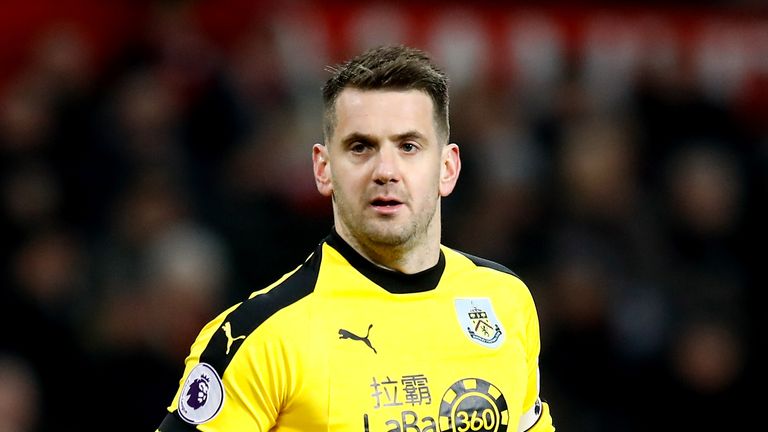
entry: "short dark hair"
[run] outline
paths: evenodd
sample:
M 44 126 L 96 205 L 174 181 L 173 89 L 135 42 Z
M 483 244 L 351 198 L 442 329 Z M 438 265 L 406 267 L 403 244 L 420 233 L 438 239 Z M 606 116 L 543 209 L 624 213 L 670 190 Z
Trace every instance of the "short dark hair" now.
M 323 121 L 324 127 L 325 143 L 329 140 L 336 125 L 335 112 L 335 103 L 340 93 L 346 88 L 354 88 L 362 90 L 379 90 L 383 89 L 402 90 L 419 90 L 425 92 L 432 100 L 434 107 L 434 116 L 438 136 L 447 142 L 449 134 L 449 107 L 448 84 L 446 74 L 433 64 L 428 54 L 421 50 L 400 45 L 372 48 L 344 63 L 328 69 L 332 74 L 323 87 L 324 117 Z

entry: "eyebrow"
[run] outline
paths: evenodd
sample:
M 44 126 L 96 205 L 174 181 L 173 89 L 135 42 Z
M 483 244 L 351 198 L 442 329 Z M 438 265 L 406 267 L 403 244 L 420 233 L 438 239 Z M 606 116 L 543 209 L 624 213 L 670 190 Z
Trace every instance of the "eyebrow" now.
M 421 133 L 415 130 L 411 130 L 404 133 L 395 135 L 391 137 L 396 141 L 414 140 L 419 141 L 426 142 L 427 140 L 425 136 Z
M 359 142 L 373 143 L 378 141 L 378 139 L 371 135 L 358 132 L 352 132 L 343 138 L 341 142 L 346 145 L 351 143 L 361 141 Z M 408 140 L 415 140 L 424 142 L 427 141 L 426 137 L 421 133 L 415 130 L 411 130 L 406 132 L 390 136 L 390 139 L 397 142 Z
M 374 137 L 370 135 L 357 132 L 352 132 L 343 138 L 340 142 L 344 145 L 347 145 L 356 142 L 372 143 L 378 141 Z

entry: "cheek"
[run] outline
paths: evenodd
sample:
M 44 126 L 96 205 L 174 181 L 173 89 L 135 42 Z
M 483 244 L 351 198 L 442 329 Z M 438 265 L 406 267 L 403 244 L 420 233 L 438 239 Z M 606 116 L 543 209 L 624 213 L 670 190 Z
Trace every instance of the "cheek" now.
M 354 200 L 361 195 L 358 184 L 359 182 L 347 175 L 341 175 L 333 176 L 332 183 L 333 195 L 338 200 L 348 203 Z
M 416 197 L 425 205 L 430 205 L 440 196 L 440 191 L 439 170 L 437 171 L 432 170 L 429 175 L 424 177 L 411 179 L 409 190 L 409 192 L 415 199 Z
M 361 193 L 369 183 L 371 177 L 365 167 L 355 167 L 355 169 L 350 169 L 347 167 L 340 167 L 335 170 L 332 178 L 333 182 L 334 188 L 341 188 L 348 193 Z
M 432 191 L 437 191 L 439 187 L 441 179 L 443 175 L 443 167 L 438 161 L 433 167 L 430 171 L 429 181 L 424 183 L 429 183 L 428 186 Z

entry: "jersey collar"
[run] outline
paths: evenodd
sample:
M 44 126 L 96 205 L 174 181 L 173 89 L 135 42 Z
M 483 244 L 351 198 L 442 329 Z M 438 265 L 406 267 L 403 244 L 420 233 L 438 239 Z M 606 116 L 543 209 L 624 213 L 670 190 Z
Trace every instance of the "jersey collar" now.
M 414 274 L 408 274 L 376 266 L 361 255 L 344 240 L 339 236 L 334 227 L 325 242 L 343 256 L 353 267 L 367 278 L 389 292 L 396 294 L 403 294 L 429 291 L 436 288 L 445 268 L 445 257 L 441 249 L 438 261 L 435 266 Z

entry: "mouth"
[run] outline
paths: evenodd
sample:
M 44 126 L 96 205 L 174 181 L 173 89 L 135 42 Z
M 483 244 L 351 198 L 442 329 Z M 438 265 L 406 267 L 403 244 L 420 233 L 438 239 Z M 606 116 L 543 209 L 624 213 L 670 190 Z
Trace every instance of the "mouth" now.
M 374 199 L 371 204 L 374 206 L 379 207 L 387 207 L 396 206 L 402 204 L 400 201 L 389 199 Z
M 403 203 L 395 199 L 383 198 L 378 198 L 371 201 L 371 206 L 378 212 L 382 214 L 392 214 L 396 212 L 403 207 Z

